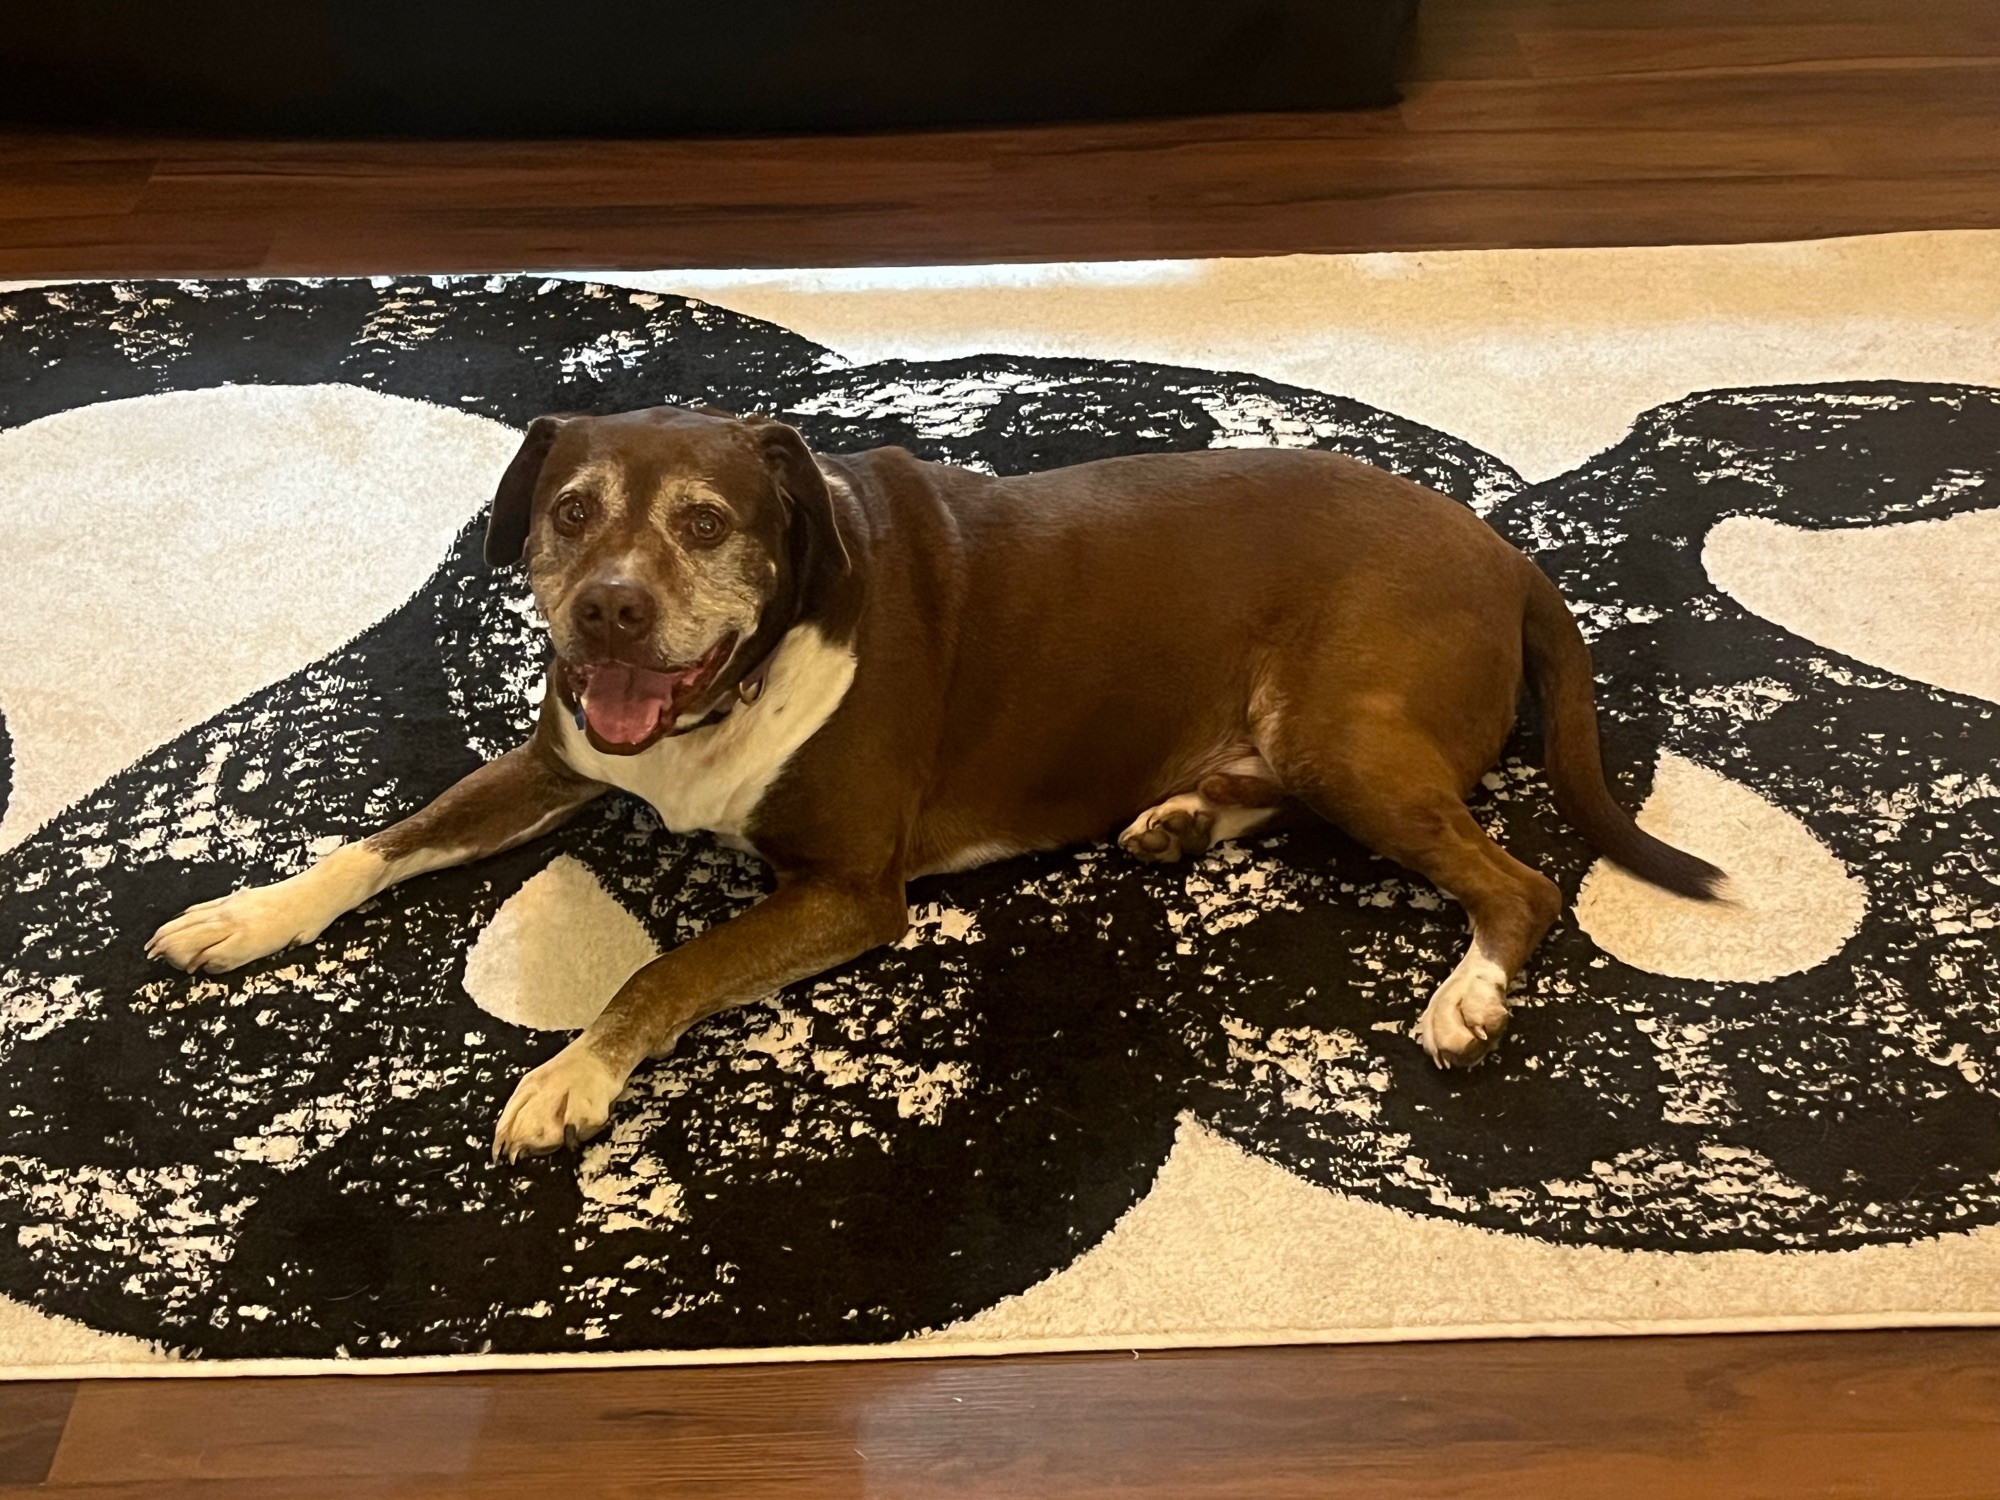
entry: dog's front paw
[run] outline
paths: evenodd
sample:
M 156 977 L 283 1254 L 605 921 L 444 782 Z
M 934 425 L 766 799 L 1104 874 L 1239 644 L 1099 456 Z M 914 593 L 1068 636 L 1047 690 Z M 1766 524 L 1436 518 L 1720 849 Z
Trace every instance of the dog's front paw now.
M 1198 796 L 1189 794 L 1176 797 L 1146 811 L 1120 835 L 1119 844 L 1131 855 L 1145 861 L 1173 862 L 1185 854 L 1191 856 L 1204 852 L 1212 842 L 1214 815 L 1208 804 Z
M 1436 1065 L 1469 1067 L 1482 1059 L 1505 1032 L 1511 1016 L 1506 1002 L 1507 976 L 1495 963 L 1469 957 L 1439 986 L 1416 1025 L 1415 1036 Z
M 291 945 L 316 938 L 328 920 L 321 903 L 309 899 L 294 879 L 265 886 L 248 888 L 224 897 L 195 905 L 159 928 L 147 943 L 146 953 L 190 972 L 222 973 Z
M 573 1147 L 601 1132 L 608 1120 L 611 1107 L 629 1076 L 616 1071 L 580 1038 L 523 1077 L 503 1111 L 494 1138 L 493 1159 L 514 1162 L 525 1156 L 546 1154 L 566 1146 Z

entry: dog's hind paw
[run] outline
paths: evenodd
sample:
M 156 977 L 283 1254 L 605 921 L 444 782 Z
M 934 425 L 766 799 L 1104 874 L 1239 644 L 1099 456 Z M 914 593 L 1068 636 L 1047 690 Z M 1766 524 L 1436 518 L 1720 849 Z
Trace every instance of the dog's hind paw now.
M 1432 1060 L 1442 1067 L 1469 1067 L 1484 1058 L 1506 1030 L 1511 1016 L 1506 1001 L 1508 979 L 1503 969 L 1476 953 L 1468 954 L 1434 994 L 1416 1025 L 1414 1034 Z
M 1212 842 L 1215 819 L 1208 805 L 1200 796 L 1189 794 L 1175 797 L 1141 814 L 1119 837 L 1120 846 L 1137 858 L 1148 861 L 1173 862 L 1185 854 L 1191 856 L 1204 852 Z
M 523 1156 L 544 1155 L 566 1147 L 575 1147 L 599 1133 L 607 1123 L 612 1104 L 624 1087 L 627 1075 L 616 1073 L 580 1036 L 557 1055 L 526 1074 L 515 1089 L 496 1128 L 492 1153 L 493 1161 L 517 1162 Z

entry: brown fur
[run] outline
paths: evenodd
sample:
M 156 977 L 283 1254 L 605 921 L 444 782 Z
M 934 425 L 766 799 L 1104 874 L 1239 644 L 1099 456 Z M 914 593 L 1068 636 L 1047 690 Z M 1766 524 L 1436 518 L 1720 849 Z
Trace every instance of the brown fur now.
M 1505 988 L 1560 911 L 1557 887 L 1489 840 L 1463 803 L 1510 733 L 1524 672 L 1544 704 L 1557 802 L 1596 846 L 1656 882 L 1705 895 L 1720 872 L 1641 833 L 1605 789 L 1598 755 L 1588 653 L 1553 584 L 1467 508 L 1413 483 L 1330 452 L 1225 451 L 1138 456 L 1001 479 L 922 461 L 895 447 L 815 460 L 785 425 L 668 408 L 611 418 L 538 420 L 495 498 L 488 555 L 499 564 L 524 556 L 559 650 L 536 738 L 372 843 L 394 861 L 418 846 L 473 858 L 541 830 L 603 789 L 567 768 L 558 749 L 571 698 L 564 653 L 607 649 L 664 671 L 707 649 L 750 590 L 742 639 L 671 732 L 702 734 L 796 624 L 851 647 L 857 665 L 844 698 L 757 802 L 747 836 L 779 878 L 774 896 L 635 973 L 578 1042 L 524 1080 L 496 1135 L 496 1153 L 546 1150 L 595 1132 L 625 1076 L 700 1019 L 893 941 L 906 929 L 905 881 L 1003 851 L 1061 847 L 1117 834 L 1141 858 L 1172 858 L 1207 847 L 1217 823 L 1308 810 L 1424 875 L 1465 905 L 1474 949 L 1427 1010 L 1420 1034 L 1440 1064 L 1476 1062 L 1506 1025 Z M 608 578 L 648 591 L 647 640 L 592 639 L 576 602 Z M 732 542 L 694 541 L 682 518 L 696 504 L 726 510 Z M 555 507 L 583 491 L 593 524 L 564 534 Z

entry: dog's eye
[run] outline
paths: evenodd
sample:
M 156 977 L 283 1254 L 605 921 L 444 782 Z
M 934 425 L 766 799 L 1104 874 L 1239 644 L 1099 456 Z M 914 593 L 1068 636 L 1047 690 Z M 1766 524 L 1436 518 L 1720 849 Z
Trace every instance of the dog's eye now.
M 558 530 L 569 535 L 574 535 L 585 525 L 589 516 L 589 507 L 582 498 L 572 495 L 563 497 L 558 502 L 554 511 L 554 519 Z
M 712 544 L 723 536 L 727 524 L 720 512 L 710 507 L 699 507 L 690 513 L 686 523 L 689 534 L 695 541 Z

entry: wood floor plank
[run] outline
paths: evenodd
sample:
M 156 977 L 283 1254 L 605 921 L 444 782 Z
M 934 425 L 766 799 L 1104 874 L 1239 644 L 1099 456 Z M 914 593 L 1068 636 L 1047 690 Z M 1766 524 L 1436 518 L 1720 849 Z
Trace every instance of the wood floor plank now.
M 69 134 L 0 136 L 0 276 L 316 273 L 552 267 L 898 263 L 1785 238 L 2000 223 L 2000 10 L 1985 0 L 1939 0 L 1914 12 L 1876 0 L 1660 0 L 1640 8 L 1600 0 L 1425 0 L 1405 103 L 1387 110 L 845 137 L 697 141 L 405 142 L 137 140 Z
M 1894 17 L 1878 15 L 1868 20 L 1773 25 L 1748 10 L 1735 22 L 1675 30 L 1619 26 L 1522 29 L 1515 37 L 1531 74 L 1538 78 L 1593 77 L 1633 73 L 1668 74 L 1710 69 L 1782 68 L 1797 65 L 1936 62 L 2000 55 L 2000 9 L 1984 5 L 1943 18 L 1925 8 Z
M 41 1483 L 47 1475 L 61 1439 L 77 1388 L 75 1381 L 0 1383 L 0 1486 Z
M 1805 70 L 1796 67 L 1600 77 L 1470 80 L 1412 86 L 1400 111 L 1405 122 L 1419 132 L 1478 132 L 1515 137 L 1546 132 L 1585 132 L 1601 150 L 1611 150 L 1634 133 L 1658 130 L 1702 135 L 1749 130 L 1769 130 L 1804 145 L 1823 127 L 1862 130 L 1891 150 L 1923 140 L 1937 127 L 2000 121 L 2000 58 L 1960 57 L 1925 66 L 1886 67 L 1849 61 Z M 1880 128 L 1884 119 L 1894 119 L 1894 129 Z M 1994 149 L 1991 139 L 1976 143 Z
M 1531 132 L 1473 129 L 1482 102 L 1417 94 L 1406 107 L 1416 132 L 1325 142 L 1310 138 L 1116 141 L 1080 165 L 1022 153 L 937 170 L 860 157 L 824 166 L 806 204 L 784 202 L 783 185 L 723 156 L 698 168 L 662 147 L 658 168 L 633 175 L 675 186 L 651 197 L 609 172 L 576 171 L 573 201 L 562 203 L 565 147 L 519 148 L 508 161 L 449 177 L 426 194 L 424 173 L 392 163 L 372 178 L 356 158 L 339 161 L 330 183 L 258 187 L 265 174 L 287 185 L 326 157 L 306 151 L 291 168 L 235 176 L 217 163 L 169 192 L 160 173 L 141 214 L 0 222 L 0 275 L 483 270 L 532 266 L 658 266 L 1034 259 L 1054 255 L 1149 256 L 1544 243 L 1554 223 L 1564 243 L 1646 243 L 1796 237 L 1942 225 L 1989 227 L 1999 221 L 2000 129 L 1973 130 L 1958 111 L 1973 91 L 1938 90 L 1923 153 L 1862 126 L 1621 129 L 1614 137 L 1565 128 Z M 2000 69 L 1986 79 L 2000 100 Z M 241 199 L 268 198 L 254 213 Z
M 142 160 L 93 159 L 60 160 L 16 162 L 0 168 L 0 221 L 65 217 L 114 217 L 132 212 L 140 201 L 151 172 L 151 164 Z
M 1483 1343 L 441 1377 L 89 1383 L 80 1389 L 44 1494 L 186 1493 L 342 1496 L 356 1494 L 543 1495 L 583 1474 L 613 1493 L 734 1496 L 851 1495 L 937 1500 L 998 1496 L 1356 1497 L 1633 1495 L 1707 1497 L 1802 1495 L 1991 1496 L 2000 1466 L 2000 1331 L 1925 1332 Z

